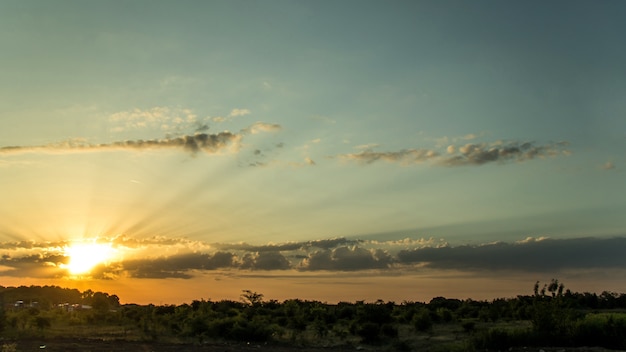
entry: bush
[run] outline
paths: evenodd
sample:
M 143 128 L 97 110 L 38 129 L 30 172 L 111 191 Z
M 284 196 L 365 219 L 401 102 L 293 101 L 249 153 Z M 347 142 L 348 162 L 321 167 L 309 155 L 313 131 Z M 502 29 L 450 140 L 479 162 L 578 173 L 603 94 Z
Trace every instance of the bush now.
M 578 345 L 599 346 L 612 349 L 626 349 L 626 316 L 616 317 L 613 315 L 595 315 L 590 314 L 576 324 L 573 333 L 572 340 Z
M 450 323 L 453 319 L 454 318 L 451 310 L 450 310 L 446 308 L 439 308 L 437 311 L 438 314 L 443 322 L 448 323 Z
M 462 327 L 466 333 L 470 333 L 474 331 L 475 329 L 475 322 L 473 321 L 467 321 L 462 323 Z
M 396 340 L 392 345 L 394 350 L 397 351 L 411 351 L 413 350 L 409 342 L 402 340 Z
M 357 335 L 362 338 L 363 343 L 371 343 L 378 342 L 380 338 L 380 327 L 378 324 L 371 322 L 366 322 L 357 327 L 356 332 Z
M 532 339 L 528 331 L 524 330 L 508 330 L 496 328 L 483 331 L 475 335 L 474 334 L 473 343 L 474 347 L 481 349 L 498 349 L 500 350 L 507 349 L 513 346 L 520 346 L 525 344 Z
M 381 326 L 381 331 L 384 336 L 392 338 L 397 338 L 398 336 L 398 330 L 394 325 L 390 324 L 385 324 Z
M 425 308 L 422 308 L 414 314 L 412 321 L 414 326 L 417 331 L 427 331 L 432 328 L 433 324 L 429 310 Z

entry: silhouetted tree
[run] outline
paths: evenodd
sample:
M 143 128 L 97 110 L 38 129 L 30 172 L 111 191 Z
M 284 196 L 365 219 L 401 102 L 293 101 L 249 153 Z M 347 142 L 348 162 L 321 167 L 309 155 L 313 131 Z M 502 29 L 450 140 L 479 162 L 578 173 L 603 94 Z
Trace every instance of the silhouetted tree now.
M 260 305 L 262 302 L 264 295 L 250 290 L 243 290 L 243 292 L 240 296 L 243 302 L 249 305 L 254 306 Z

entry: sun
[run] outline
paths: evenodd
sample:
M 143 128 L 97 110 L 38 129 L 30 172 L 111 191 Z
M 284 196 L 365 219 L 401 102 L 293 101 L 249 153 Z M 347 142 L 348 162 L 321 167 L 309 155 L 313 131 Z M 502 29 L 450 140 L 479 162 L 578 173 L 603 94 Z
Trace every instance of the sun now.
M 65 248 L 65 255 L 69 257 L 69 261 L 65 266 L 71 275 L 76 275 L 85 274 L 92 270 L 97 265 L 108 261 L 113 255 L 115 251 L 110 244 L 100 243 L 75 243 L 70 246 Z

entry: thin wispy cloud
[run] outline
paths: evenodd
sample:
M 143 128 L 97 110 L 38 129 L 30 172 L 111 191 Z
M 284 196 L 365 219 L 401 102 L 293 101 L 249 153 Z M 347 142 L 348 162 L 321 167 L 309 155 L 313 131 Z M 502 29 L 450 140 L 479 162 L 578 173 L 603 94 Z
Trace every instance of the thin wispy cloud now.
M 503 163 L 512 161 L 517 162 L 522 162 L 538 158 L 553 157 L 568 154 L 563 148 L 568 144 L 563 142 L 554 144 L 536 145 L 531 142 L 518 143 L 516 142 L 504 142 L 500 143 L 492 143 L 466 144 L 460 147 L 448 146 L 447 150 L 448 154 L 454 154 L 440 160 L 439 164 L 447 166 L 481 165 L 494 162 Z
M 278 124 L 274 124 L 262 122 L 257 122 L 252 125 L 246 128 L 241 130 L 242 135 L 243 134 L 256 134 L 262 132 L 274 132 L 282 130 L 282 126 Z
M 486 136 L 488 132 L 481 132 L 477 133 L 470 133 L 460 136 L 446 136 L 434 138 L 425 136 L 421 133 L 422 137 L 428 140 L 432 140 L 435 142 L 435 146 L 439 148 L 444 147 L 448 145 L 458 143 L 462 143 L 480 138 Z
M 437 151 L 426 149 L 406 149 L 404 150 L 389 152 L 379 152 L 371 150 L 366 150 L 356 153 L 343 154 L 338 156 L 340 159 L 347 160 L 356 161 L 360 163 L 370 164 L 379 161 L 384 161 L 393 163 L 397 163 L 405 165 L 420 163 L 433 159 L 439 155 Z
M 236 151 L 239 147 L 242 139 L 242 135 L 225 131 L 215 134 L 198 133 L 191 135 L 185 135 L 177 137 L 158 139 L 153 139 L 143 140 L 143 139 L 119 141 L 108 143 L 91 144 L 84 141 L 70 140 L 62 142 L 38 146 L 14 146 L 0 147 L 0 154 L 37 153 L 57 153 L 80 152 L 92 152 L 118 150 L 144 150 L 177 149 L 189 152 L 193 154 L 200 152 L 204 152 L 208 154 L 214 154 L 229 149 Z
M 240 133 L 234 133 L 227 131 L 212 134 L 197 132 L 192 134 L 155 139 L 137 139 L 117 141 L 109 143 L 89 143 L 85 138 L 76 138 L 51 144 L 32 146 L 10 146 L 0 147 L 0 154 L 41 153 L 95 152 L 113 150 L 146 150 L 177 149 L 195 154 L 201 152 L 209 154 L 214 154 L 226 151 L 236 152 L 240 149 L 242 140 L 245 134 L 257 134 L 263 132 L 272 132 L 281 130 L 281 125 L 261 122 L 257 122 L 246 128 L 242 129 Z M 208 125 L 201 124 L 195 128 L 200 131 L 208 129 Z
M 146 109 L 137 108 L 129 110 L 117 112 L 110 115 L 108 121 L 111 125 L 110 132 L 123 132 L 148 129 L 160 130 L 166 132 L 172 132 L 191 129 L 195 126 L 205 124 L 192 109 L 186 108 L 175 108 L 163 106 L 159 106 Z
M 249 109 L 241 108 L 236 108 L 232 109 L 228 116 L 231 117 L 236 117 L 243 116 L 251 114 L 251 112 Z
M 369 164 L 380 161 L 408 165 L 430 162 L 434 165 L 451 167 L 458 166 L 478 166 L 490 163 L 522 162 L 540 158 L 563 156 L 571 154 L 565 147 L 569 144 L 564 142 L 540 145 L 530 142 L 505 142 L 500 141 L 492 143 L 468 143 L 461 146 L 449 145 L 441 151 L 434 149 L 405 149 L 398 151 L 375 151 L 366 144 L 357 146 L 358 149 L 367 148 L 357 153 L 340 154 L 337 157 L 343 160 L 354 161 L 365 164 Z M 465 137 L 465 139 L 474 139 L 474 135 Z

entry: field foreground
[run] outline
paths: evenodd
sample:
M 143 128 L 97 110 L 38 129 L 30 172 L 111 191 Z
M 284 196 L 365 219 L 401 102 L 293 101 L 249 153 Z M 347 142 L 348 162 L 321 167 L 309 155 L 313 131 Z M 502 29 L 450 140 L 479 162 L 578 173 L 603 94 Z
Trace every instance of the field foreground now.
M 75 351 L 88 352 L 135 352 L 168 352 L 172 351 L 209 352 L 227 352 L 270 351 L 285 352 L 289 351 L 310 352 L 368 351 L 395 351 L 391 346 L 370 346 L 322 347 L 299 347 L 271 344 L 225 343 L 219 343 L 198 345 L 190 344 L 164 343 L 131 341 L 105 341 L 93 339 L 80 339 L 55 338 L 42 340 L 29 339 L 5 342 L 1 345 L 0 351 L 4 352 L 21 351 L 55 351 L 71 352 Z M 550 347 L 541 348 L 535 347 L 521 347 L 506 350 L 513 352 L 623 352 L 626 351 L 611 350 L 598 347 L 582 347 L 572 348 Z
M 71 290 L 57 287 L 29 287 L 7 288 L 0 293 L 7 304 L 0 311 L 0 352 L 35 351 L 295 351 L 406 351 L 439 352 L 494 351 L 542 351 L 546 352 L 626 350 L 626 294 L 604 292 L 600 295 L 565 291 L 563 285 L 554 280 L 541 290 L 538 282 L 534 288 L 534 295 L 488 301 L 461 300 L 437 297 L 428 302 L 352 302 L 327 303 L 294 299 L 282 302 L 263 300 L 263 294 L 244 290 L 240 301 L 215 301 L 195 300 L 190 304 L 157 306 L 153 305 L 120 304 L 117 296 L 99 292 Z M 78 302 L 56 304 L 52 302 Z

